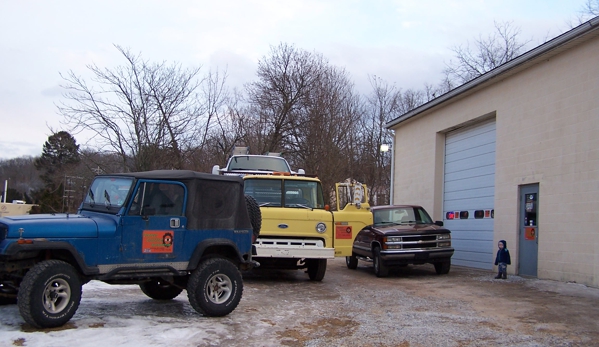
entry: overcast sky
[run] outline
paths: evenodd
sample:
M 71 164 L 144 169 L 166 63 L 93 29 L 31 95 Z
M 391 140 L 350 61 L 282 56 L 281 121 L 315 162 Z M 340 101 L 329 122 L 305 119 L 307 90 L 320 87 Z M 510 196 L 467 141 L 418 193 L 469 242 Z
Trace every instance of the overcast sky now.
M 278 0 L 189 0 L 117 0 L 58 0 L 54 1 L 0 0 L 0 117 L 2 133 L 0 137 L 0 159 L 40 155 L 44 143 L 53 130 L 62 130 L 56 106 L 62 99 L 61 80 L 59 73 L 74 72 L 85 76 L 87 63 L 109 68 L 123 64 L 123 59 L 113 45 L 120 45 L 153 62 L 179 62 L 185 67 L 202 66 L 204 73 L 211 69 L 228 69 L 228 87 L 239 87 L 255 79 L 256 62 L 268 54 L 271 46 L 284 42 L 306 50 L 323 54 L 331 64 L 346 69 L 360 91 L 368 91 L 368 75 L 375 75 L 402 88 L 422 88 L 425 83 L 437 84 L 441 78 L 443 69 L 452 56 L 450 48 L 493 32 L 493 22 L 511 21 L 520 28 L 522 40 L 532 39 L 531 48 L 569 29 L 568 23 L 581 7 L 585 0 L 507 0 L 499 1 L 477 0 L 370 0 Z M 82 145 L 87 139 L 76 137 L 77 142 Z

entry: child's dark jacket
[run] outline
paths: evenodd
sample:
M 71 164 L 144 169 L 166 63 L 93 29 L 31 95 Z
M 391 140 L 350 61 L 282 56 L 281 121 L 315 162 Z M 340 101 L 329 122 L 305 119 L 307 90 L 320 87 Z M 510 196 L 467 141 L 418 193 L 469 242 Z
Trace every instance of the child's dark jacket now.
M 500 263 L 511 264 L 511 260 L 509 252 L 507 248 L 507 245 L 505 240 L 498 241 L 502 243 L 503 243 L 504 247 L 503 249 L 498 249 L 495 261 L 495 265 L 497 265 Z

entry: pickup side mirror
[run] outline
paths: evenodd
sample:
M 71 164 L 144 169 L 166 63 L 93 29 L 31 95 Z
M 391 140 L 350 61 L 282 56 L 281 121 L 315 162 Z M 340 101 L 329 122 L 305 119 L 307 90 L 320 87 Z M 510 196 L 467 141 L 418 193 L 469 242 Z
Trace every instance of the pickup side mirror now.
M 212 174 L 219 175 L 220 173 L 220 169 L 219 165 L 214 165 L 212 169 Z
M 442 226 L 441 227 L 444 225 L 443 221 L 435 221 L 435 222 L 434 224 L 438 226 Z

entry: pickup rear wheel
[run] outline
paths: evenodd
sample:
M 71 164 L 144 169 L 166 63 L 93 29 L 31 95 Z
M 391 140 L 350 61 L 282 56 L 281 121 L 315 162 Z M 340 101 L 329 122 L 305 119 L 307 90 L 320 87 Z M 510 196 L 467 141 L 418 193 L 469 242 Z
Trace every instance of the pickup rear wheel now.
M 373 261 L 374 263 L 374 271 L 376 276 L 379 277 L 384 277 L 388 276 L 389 269 L 388 268 L 382 261 L 380 253 L 380 249 L 379 247 L 375 247 L 373 251 L 374 255 Z
M 261 215 L 261 211 L 259 205 L 255 199 L 249 195 L 245 195 L 247 209 L 249 213 L 250 220 L 253 230 L 253 237 L 254 235 L 253 242 L 258 237 L 260 233 L 262 220 Z
M 235 265 L 230 261 L 224 258 L 209 258 L 201 263 L 197 269 L 190 276 L 187 288 L 188 297 L 191 305 L 195 310 L 205 316 L 224 316 L 232 312 L 238 305 L 242 297 L 243 285 L 241 274 Z
M 346 256 L 346 264 L 349 269 L 356 269 L 358 264 L 358 260 L 356 256 L 352 254 L 351 256 Z
M 159 279 L 146 282 L 139 284 L 141 291 L 149 297 L 156 300 L 169 300 L 173 299 L 179 295 L 182 291 L 182 289 L 173 285 L 169 282 Z
M 327 263 L 327 259 L 308 259 L 307 262 L 307 271 L 309 278 L 313 281 L 322 281 L 325 275 L 326 271 Z
M 27 272 L 20 285 L 18 296 L 18 305 L 21 315 L 26 322 L 37 328 L 48 328 L 62 326 L 72 318 L 78 308 L 81 298 L 81 281 L 77 272 L 71 265 L 63 261 L 55 260 L 47 260 L 37 264 Z
M 449 261 L 442 261 L 444 262 L 434 263 L 435 270 L 438 275 L 448 274 L 450 270 L 451 262 Z

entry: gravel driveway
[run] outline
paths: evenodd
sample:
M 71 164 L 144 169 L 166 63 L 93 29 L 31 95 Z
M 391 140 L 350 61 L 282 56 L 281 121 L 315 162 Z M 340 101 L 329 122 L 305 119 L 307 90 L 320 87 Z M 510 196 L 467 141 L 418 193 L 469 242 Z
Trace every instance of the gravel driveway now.
M 493 272 L 454 266 L 448 275 L 437 276 L 432 265 L 410 266 L 391 273 L 388 278 L 375 278 L 370 263 L 360 262 L 357 270 L 347 270 L 344 260 L 340 258 L 330 262 L 323 283 L 313 283 L 305 280 L 305 274 L 280 272 L 273 276 L 262 275 L 246 276 L 246 283 L 250 290 L 240 310 L 255 310 L 260 319 L 255 322 L 263 331 L 264 339 L 255 345 L 317 346 L 565 346 L 599 346 L 599 290 L 574 283 L 564 283 L 509 276 L 507 280 L 495 280 Z M 260 301 L 260 309 L 251 303 L 261 297 L 272 298 Z
M 220 318 L 206 318 L 199 315 L 188 304 L 185 291 L 173 301 L 157 302 L 146 297 L 137 286 L 111 286 L 94 281 L 84 286 L 82 302 L 77 313 L 65 327 L 57 329 L 35 330 L 23 323 L 14 304 L 0 307 L 0 346 L 95 346 L 100 343 L 110 346 L 325 346 L 599 346 L 599 290 L 574 283 L 564 283 L 509 276 L 507 280 L 494 280 L 492 272 L 459 267 L 453 267 L 448 275 L 437 276 L 432 265 L 410 266 L 392 272 L 388 278 L 376 278 L 369 263 L 360 262 L 357 270 L 347 270 L 344 259 L 338 258 L 330 262 L 323 282 L 310 282 L 306 274 L 299 271 L 255 271 L 244 274 L 245 290 L 241 303 L 231 315 Z

